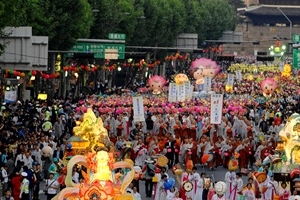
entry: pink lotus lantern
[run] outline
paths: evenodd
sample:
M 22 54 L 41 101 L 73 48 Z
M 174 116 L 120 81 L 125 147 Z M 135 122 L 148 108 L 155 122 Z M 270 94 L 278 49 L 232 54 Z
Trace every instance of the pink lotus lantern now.
M 189 150 L 188 155 L 192 155 L 192 152 L 190 151 Z
M 178 153 L 178 149 L 175 149 L 175 152 Z
M 179 155 L 182 155 L 182 152 L 179 152 Z
M 87 108 L 85 107 L 84 106 L 82 110 L 85 114 L 87 112 Z
M 230 153 L 226 152 L 225 151 L 224 156 L 228 157 L 226 156 L 229 156 L 229 154 Z
M 251 153 L 253 152 L 249 151 L 249 155 L 253 154 Z
M 171 108 L 172 106 L 171 102 L 170 104 L 169 102 L 168 107 Z
M 78 107 L 77 106 L 75 110 L 77 111 L 75 112 L 80 112 L 81 109 Z
M 138 155 L 142 155 L 143 153 L 144 152 L 140 151 L 139 150 Z
M 170 149 L 168 149 L 167 152 L 169 152 L 169 153 L 173 151 Z

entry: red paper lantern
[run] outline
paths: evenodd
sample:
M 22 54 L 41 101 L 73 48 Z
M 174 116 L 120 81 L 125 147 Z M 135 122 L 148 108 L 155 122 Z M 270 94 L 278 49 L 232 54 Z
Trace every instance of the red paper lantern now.
M 32 70 L 32 74 L 34 77 L 37 73 L 35 70 Z
M 15 69 L 13 72 L 14 75 L 17 75 L 18 73 Z
M 123 63 L 122 66 L 125 67 L 128 65 L 125 63 Z
M 49 79 L 50 76 L 47 74 L 45 76 L 46 79 Z
M 86 67 L 83 65 L 81 65 L 80 68 L 83 69 Z

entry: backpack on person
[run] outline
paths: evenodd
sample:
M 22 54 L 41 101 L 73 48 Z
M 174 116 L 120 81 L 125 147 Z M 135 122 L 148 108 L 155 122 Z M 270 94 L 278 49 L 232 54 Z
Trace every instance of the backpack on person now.
M 153 177 L 155 176 L 155 173 L 154 168 L 150 167 L 148 163 L 147 168 L 147 172 L 148 176 Z

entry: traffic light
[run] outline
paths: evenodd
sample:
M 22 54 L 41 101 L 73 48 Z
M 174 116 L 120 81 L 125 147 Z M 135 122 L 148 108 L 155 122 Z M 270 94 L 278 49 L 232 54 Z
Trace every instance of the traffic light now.
M 57 54 L 55 65 L 55 71 L 60 71 L 61 69 L 61 55 L 59 54 Z
M 55 66 L 55 71 L 60 71 L 61 69 L 61 62 L 60 61 L 56 61 Z

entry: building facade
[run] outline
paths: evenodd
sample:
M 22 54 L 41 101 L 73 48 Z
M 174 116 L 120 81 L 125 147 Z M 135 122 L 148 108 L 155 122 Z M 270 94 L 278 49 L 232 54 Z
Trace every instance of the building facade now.
M 235 32 L 235 34 L 242 35 L 241 41 L 223 41 L 223 53 L 227 54 L 231 54 L 236 53 L 240 55 L 252 55 L 258 51 L 267 52 L 270 46 L 274 45 L 275 41 L 278 40 L 289 48 L 292 43 L 292 36 L 295 34 L 300 34 L 300 0 L 260 0 L 258 5 L 242 8 L 238 10 L 239 14 L 246 17 L 245 23 L 237 25 Z

